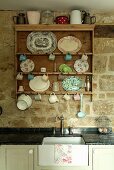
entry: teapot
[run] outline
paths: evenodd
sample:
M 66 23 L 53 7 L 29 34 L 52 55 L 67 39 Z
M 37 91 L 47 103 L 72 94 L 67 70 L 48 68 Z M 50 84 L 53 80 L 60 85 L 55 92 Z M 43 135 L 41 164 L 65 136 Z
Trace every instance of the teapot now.
M 96 17 L 94 16 L 90 16 L 90 13 L 85 13 L 84 16 L 83 24 L 94 24 L 96 21 Z
M 23 13 L 19 13 L 18 16 L 14 16 L 13 19 L 14 23 L 17 24 L 26 24 L 25 14 Z
M 52 104 L 58 102 L 59 102 L 59 100 L 55 94 L 56 93 L 52 92 L 49 97 L 49 102 Z

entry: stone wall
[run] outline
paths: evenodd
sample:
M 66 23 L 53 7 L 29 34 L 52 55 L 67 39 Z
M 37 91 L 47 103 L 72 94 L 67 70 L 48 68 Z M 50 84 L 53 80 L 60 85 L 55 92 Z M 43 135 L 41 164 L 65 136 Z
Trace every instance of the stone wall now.
M 42 101 L 38 102 L 33 100 L 33 104 L 31 108 L 25 111 L 18 110 L 16 106 L 15 91 L 14 60 L 14 27 L 12 17 L 17 14 L 18 11 L 0 11 L 0 105 L 3 109 L 3 113 L 0 117 L 0 127 L 50 127 L 55 126 L 59 127 L 60 122 L 55 120 L 56 115 L 64 115 L 65 119 L 65 126 L 78 127 L 93 127 L 97 126 L 96 121 L 98 117 L 103 115 L 107 116 L 111 121 L 111 125 L 114 131 L 114 38 L 95 38 L 94 44 L 95 54 L 93 58 L 93 67 L 94 71 L 93 82 L 93 93 L 94 93 L 92 102 L 88 101 L 85 97 L 84 102 L 84 106 L 83 111 L 86 112 L 86 117 L 82 119 L 77 118 L 76 114 L 79 110 L 79 102 L 73 101 L 65 102 L 62 98 L 62 96 L 59 96 L 60 102 L 55 104 L 49 104 L 48 100 L 48 96 L 42 96 Z M 97 11 L 91 11 L 91 14 L 96 16 L 97 22 L 99 24 L 114 24 L 114 13 L 101 13 Z

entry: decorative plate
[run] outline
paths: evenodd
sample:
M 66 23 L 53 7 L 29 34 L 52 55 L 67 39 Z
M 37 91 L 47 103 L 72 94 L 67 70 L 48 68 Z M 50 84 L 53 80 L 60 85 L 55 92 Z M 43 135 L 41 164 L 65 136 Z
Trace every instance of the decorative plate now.
M 50 83 L 49 79 L 47 82 L 43 81 L 42 76 L 35 76 L 34 79 L 30 80 L 29 82 L 29 86 L 33 91 L 37 92 L 41 92 L 45 91 L 49 88 L 50 84 Z
M 83 80 L 78 77 L 74 76 L 69 76 L 71 77 L 65 78 L 62 82 L 62 86 L 64 90 L 69 91 L 77 91 L 83 87 L 84 86 L 84 82 L 82 81 Z
M 78 72 L 83 73 L 87 71 L 89 67 L 89 65 L 87 61 L 85 60 L 79 59 L 75 61 L 74 65 L 74 69 Z
M 34 54 L 43 54 L 47 53 L 49 54 L 53 52 L 56 48 L 57 44 L 57 40 L 55 34 L 52 32 L 31 32 L 27 37 L 27 47 L 30 52 Z
M 82 46 L 81 41 L 77 38 L 73 36 L 68 36 L 61 38 L 58 42 L 58 48 L 60 51 L 64 53 L 68 53 L 68 52 L 72 54 L 74 54 L 80 50 Z
M 34 70 L 34 66 L 35 66 L 33 61 L 29 59 L 28 59 L 24 61 L 23 61 L 20 63 L 20 67 L 21 71 L 29 73 L 30 72 Z

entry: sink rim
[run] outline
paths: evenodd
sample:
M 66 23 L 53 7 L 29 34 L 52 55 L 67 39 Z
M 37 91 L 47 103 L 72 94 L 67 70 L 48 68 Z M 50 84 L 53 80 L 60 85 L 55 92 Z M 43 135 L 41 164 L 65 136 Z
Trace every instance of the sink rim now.
M 85 145 L 85 141 L 83 137 L 84 136 L 47 136 L 49 137 L 44 137 L 42 143 L 42 145 L 51 144 L 75 144 L 78 145 L 76 144 L 83 145 L 81 144 Z M 64 139 L 67 139 L 65 142 Z M 77 137 L 78 140 L 76 140 Z

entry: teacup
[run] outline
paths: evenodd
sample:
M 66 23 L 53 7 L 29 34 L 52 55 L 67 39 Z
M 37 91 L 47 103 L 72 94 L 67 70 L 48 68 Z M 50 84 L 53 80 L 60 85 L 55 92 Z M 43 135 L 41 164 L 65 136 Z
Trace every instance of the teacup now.
M 28 76 L 28 80 L 30 80 L 34 79 L 34 75 L 31 73 L 29 73 Z
M 67 61 L 70 61 L 72 59 L 72 55 L 69 53 L 67 53 L 64 59 Z
M 25 61 L 27 59 L 26 55 L 22 54 L 21 54 L 19 58 L 20 61 Z
M 57 102 L 59 102 L 59 100 L 55 94 L 56 93 L 52 92 L 49 97 L 49 101 L 52 105 L 53 104 Z
M 21 72 L 17 74 L 16 79 L 18 80 L 22 80 L 23 78 L 23 72 L 22 74 Z
M 39 94 L 34 95 L 35 102 L 36 101 L 41 101 L 41 97 L 42 99 L 41 94 L 37 93 Z
M 73 98 L 75 99 L 73 100 L 80 100 L 80 96 L 77 92 L 77 94 L 74 94 Z
M 49 60 L 50 60 L 54 61 L 55 59 L 55 55 L 54 54 L 50 54 L 49 56 Z
M 71 99 L 70 95 L 69 94 L 65 94 L 63 97 L 63 99 L 65 99 L 67 101 Z
M 49 78 L 48 75 L 44 74 L 42 77 L 42 80 L 46 82 L 47 82 Z

